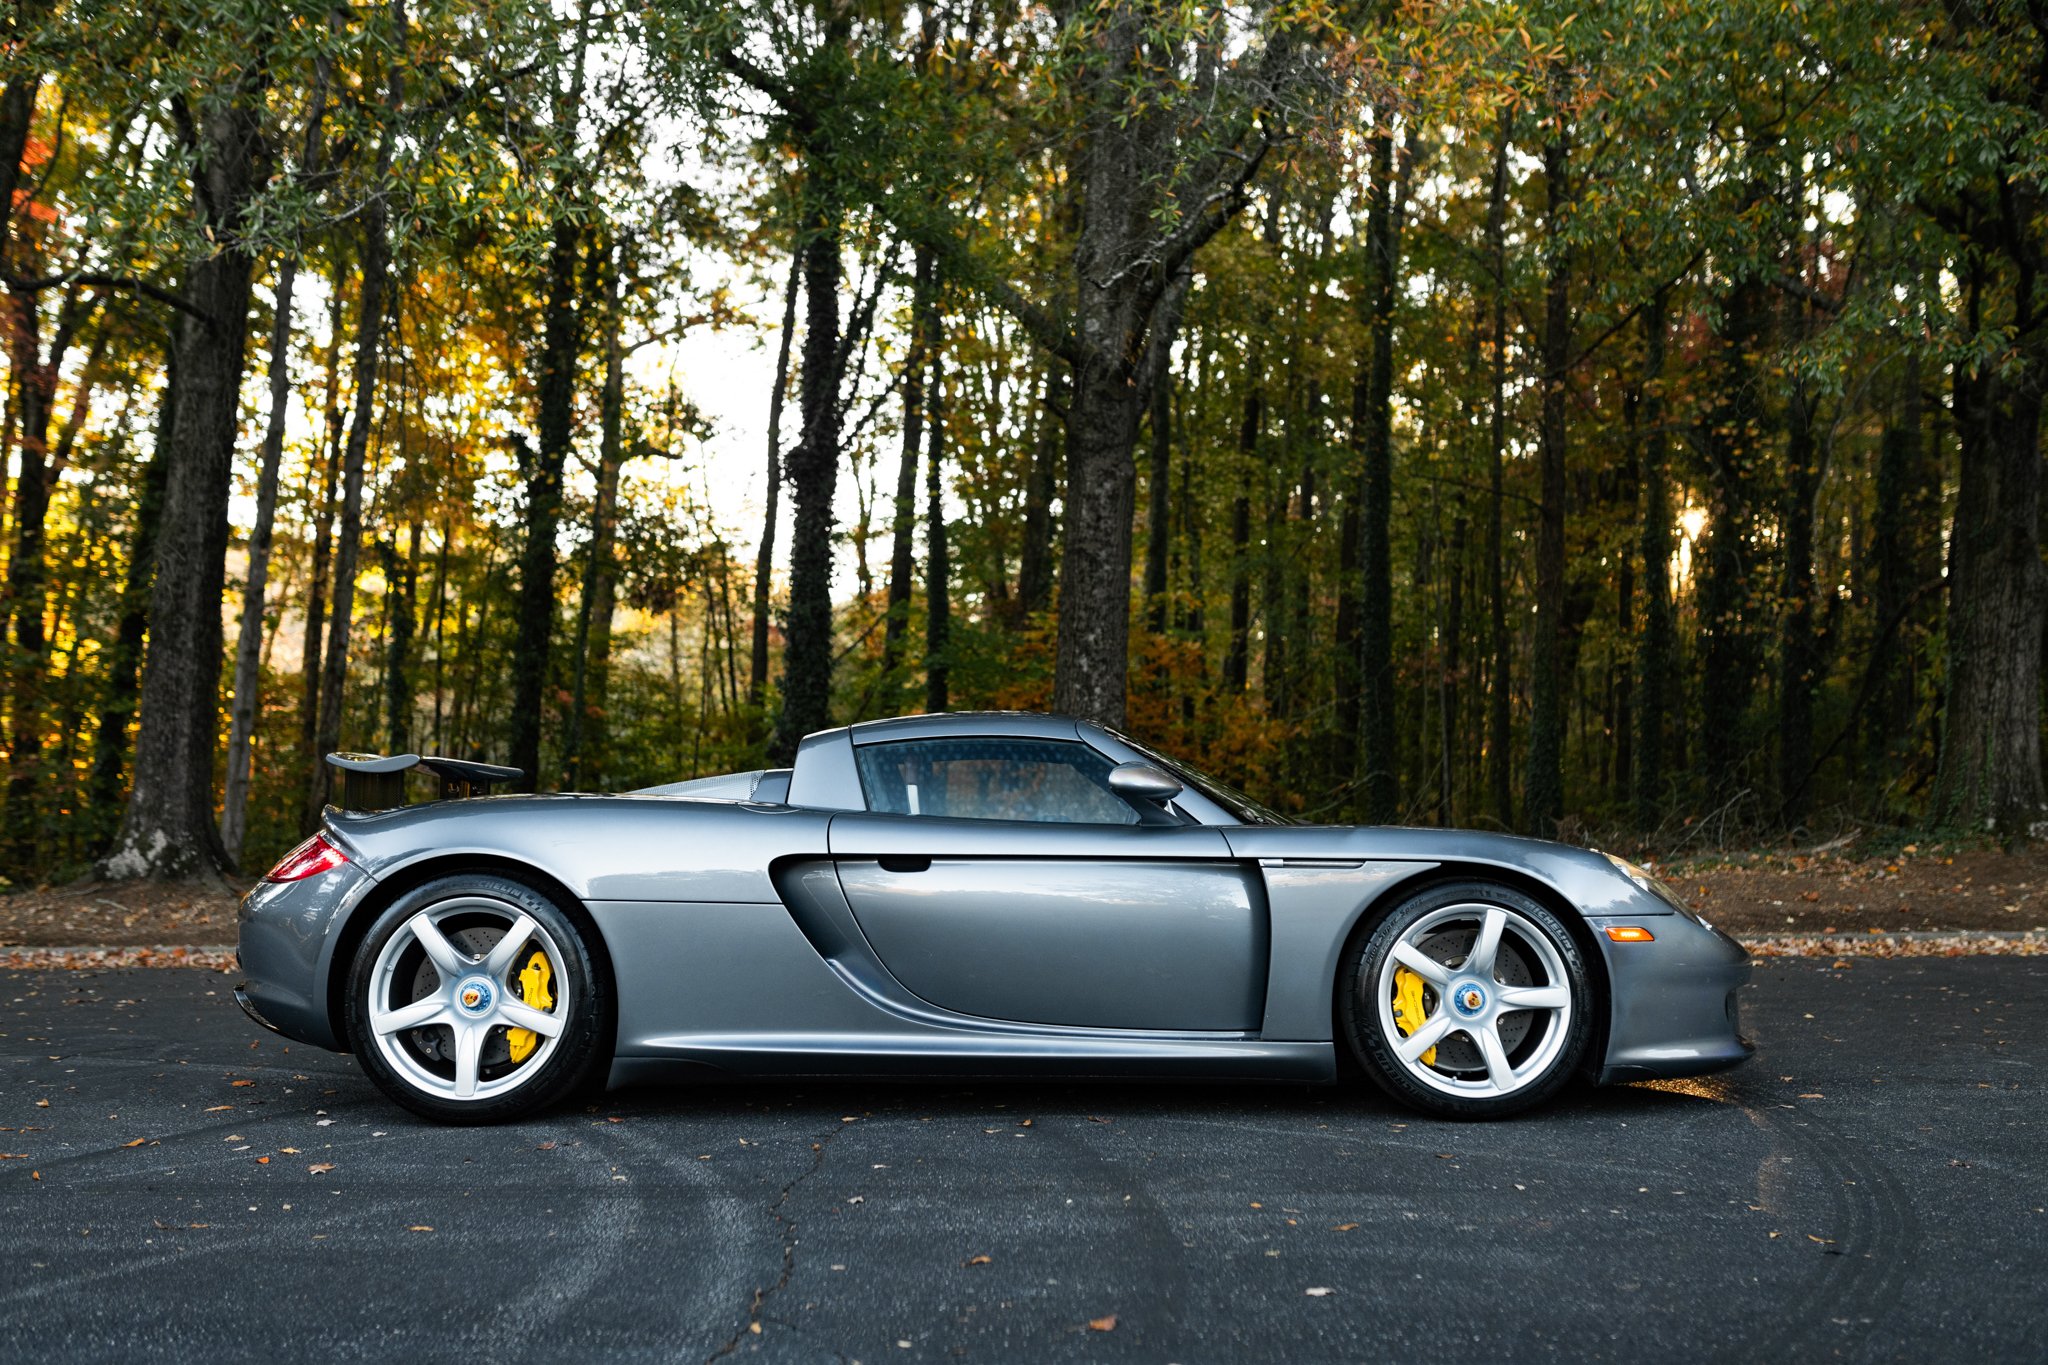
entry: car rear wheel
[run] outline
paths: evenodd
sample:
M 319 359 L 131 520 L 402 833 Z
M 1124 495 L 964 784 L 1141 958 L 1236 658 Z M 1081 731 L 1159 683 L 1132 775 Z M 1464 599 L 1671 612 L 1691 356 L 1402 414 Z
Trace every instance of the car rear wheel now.
M 1347 956 L 1339 1014 L 1361 1066 L 1389 1095 L 1413 1107 L 1448 1118 L 1502 1118 L 1555 1095 L 1579 1066 L 1588 1044 L 1592 1014 L 1591 987 L 1582 954 L 1561 921 L 1534 900 L 1505 886 L 1462 881 L 1427 888 L 1397 905 Z
M 602 974 L 577 923 L 548 897 L 521 882 L 498 876 L 463 874 L 437 880 L 406 893 L 378 917 L 357 952 L 350 975 L 346 1026 L 355 1054 L 370 1077 L 388 1096 L 415 1113 L 444 1123 L 489 1123 L 521 1118 L 569 1096 L 603 1065 L 607 1000 Z

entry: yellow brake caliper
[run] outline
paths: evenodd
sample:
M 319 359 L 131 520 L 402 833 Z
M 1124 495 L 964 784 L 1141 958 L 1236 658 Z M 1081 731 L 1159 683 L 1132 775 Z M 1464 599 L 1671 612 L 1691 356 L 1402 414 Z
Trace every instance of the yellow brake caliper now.
M 1393 1008 L 1395 1021 L 1404 1037 L 1413 1035 L 1425 1023 L 1424 992 L 1424 980 L 1419 974 L 1403 965 L 1396 970 Z M 1424 1065 L 1433 1065 L 1437 1050 L 1433 1046 L 1421 1055 L 1420 1060 Z M 515 1046 L 515 1059 L 521 1055 Z
M 554 1002 L 550 988 L 552 976 L 551 967 L 544 953 L 536 949 L 519 975 L 520 998 L 528 1007 L 551 1012 Z M 510 1028 L 506 1035 L 513 1063 L 523 1062 L 533 1051 L 539 1040 L 535 1032 L 521 1028 Z

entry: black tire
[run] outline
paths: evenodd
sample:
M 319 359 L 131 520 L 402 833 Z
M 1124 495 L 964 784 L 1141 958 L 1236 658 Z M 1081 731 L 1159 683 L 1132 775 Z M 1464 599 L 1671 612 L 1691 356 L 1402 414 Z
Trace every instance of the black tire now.
M 378 916 L 359 947 L 349 970 L 344 1023 L 353 1051 L 365 1072 L 389 1098 L 421 1117 L 448 1124 L 489 1124 L 522 1119 L 602 1082 L 609 1060 L 612 999 L 607 973 L 588 947 L 596 933 L 578 906 L 571 912 L 528 884 L 504 876 L 473 873 L 446 876 L 406 892 Z M 547 958 L 552 1005 L 547 1017 L 561 1019 L 557 1036 L 526 1034 L 527 1057 L 515 1061 L 512 1029 L 493 1010 L 522 1006 L 526 998 L 512 980 L 522 960 L 530 966 L 532 951 Z M 373 999 L 377 1010 L 424 1009 L 430 1000 L 442 1000 L 446 1017 L 379 1035 L 372 1025 Z M 463 957 L 460 977 L 451 979 L 431 962 L 431 952 L 413 925 L 421 913 Z M 534 927 L 511 952 L 511 967 L 491 976 L 487 958 L 524 916 Z M 478 1037 L 468 1069 L 470 1096 L 460 1097 L 464 1069 L 454 1058 L 458 1022 Z M 473 1017 L 455 997 L 461 991 L 481 997 L 483 1012 Z
M 1582 953 L 1566 927 L 1546 907 L 1512 888 L 1483 881 L 1457 881 L 1424 888 L 1399 902 L 1351 944 L 1341 962 L 1338 986 L 1340 1024 L 1362 1069 L 1391 1098 L 1429 1114 L 1460 1120 L 1495 1119 L 1521 1112 L 1553 1097 L 1578 1071 L 1592 1035 L 1594 992 Z M 1493 967 L 1467 971 L 1494 911 L 1500 915 Z M 1427 1030 L 1440 1040 L 1414 1059 L 1403 1059 L 1398 1049 Z M 1445 980 L 1434 982 L 1392 955 L 1405 943 L 1408 962 L 1425 958 Z M 1410 1021 L 1404 1009 L 1403 987 L 1418 994 L 1421 1018 Z M 1490 1055 L 1481 1034 L 1492 1032 L 1495 1049 Z M 1516 1001 L 1545 1002 L 1517 1009 Z

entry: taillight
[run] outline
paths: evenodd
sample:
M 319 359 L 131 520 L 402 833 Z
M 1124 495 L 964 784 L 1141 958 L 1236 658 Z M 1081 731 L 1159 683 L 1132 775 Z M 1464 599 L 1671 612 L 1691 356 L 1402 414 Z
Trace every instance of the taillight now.
M 296 881 L 323 873 L 349 861 L 341 849 L 322 834 L 316 834 L 295 847 L 264 876 L 263 880 L 278 883 Z

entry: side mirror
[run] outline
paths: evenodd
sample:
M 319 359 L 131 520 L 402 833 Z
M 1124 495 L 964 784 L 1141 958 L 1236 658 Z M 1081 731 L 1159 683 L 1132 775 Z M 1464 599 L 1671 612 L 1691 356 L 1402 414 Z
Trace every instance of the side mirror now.
M 1168 773 L 1153 765 L 1140 762 L 1129 762 L 1115 766 L 1107 776 L 1110 790 L 1126 798 L 1154 802 L 1170 801 L 1182 791 L 1182 784 Z

